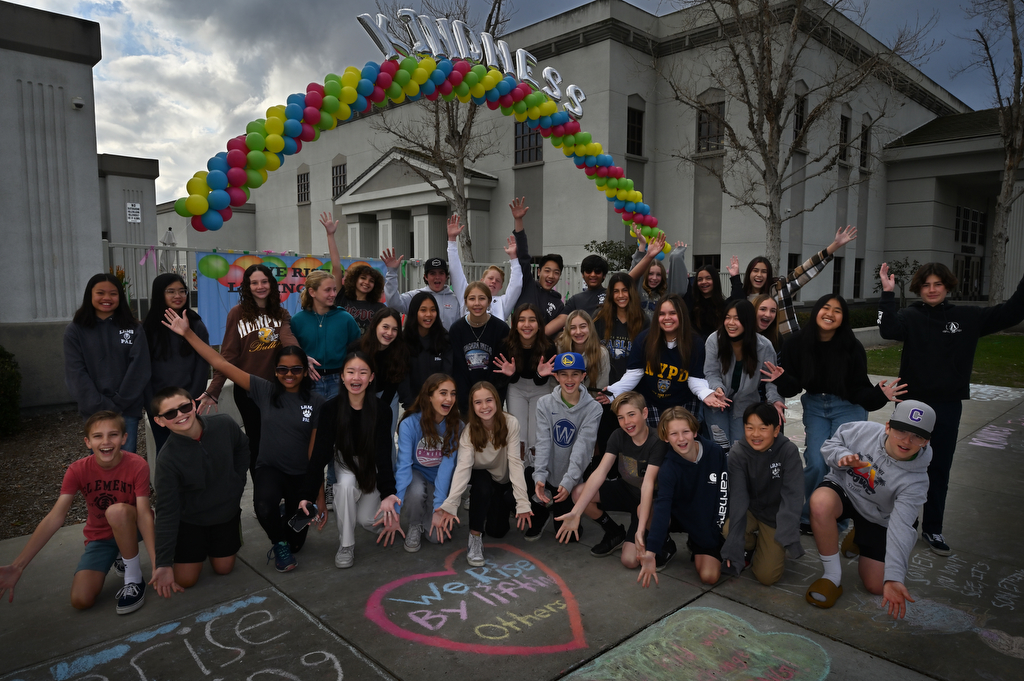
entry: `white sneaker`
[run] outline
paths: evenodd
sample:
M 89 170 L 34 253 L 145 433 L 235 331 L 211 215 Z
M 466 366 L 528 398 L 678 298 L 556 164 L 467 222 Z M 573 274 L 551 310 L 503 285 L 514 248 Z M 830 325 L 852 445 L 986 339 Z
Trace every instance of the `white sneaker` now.
M 333 510 L 334 492 L 333 485 L 327 485 L 325 488 L 325 505 L 327 510 Z
M 467 561 L 471 566 L 479 567 L 485 565 L 485 560 L 483 552 L 482 535 L 475 535 L 471 533 L 469 537 Z
M 404 548 L 406 551 L 411 553 L 420 551 L 421 545 L 421 538 L 423 530 L 422 526 L 418 524 L 410 525 L 404 544 Z
M 335 556 L 335 566 L 340 569 L 349 568 L 354 564 L 354 546 L 345 547 L 341 546 Z

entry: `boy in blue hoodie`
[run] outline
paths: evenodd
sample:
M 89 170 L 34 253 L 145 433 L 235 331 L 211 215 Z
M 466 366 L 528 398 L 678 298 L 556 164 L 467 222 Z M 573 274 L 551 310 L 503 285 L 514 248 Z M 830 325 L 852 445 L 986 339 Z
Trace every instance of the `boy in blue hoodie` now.
M 537 405 L 537 434 L 550 433 L 550 437 L 538 436 L 532 478 L 536 494 L 532 498 L 533 521 L 525 536 L 528 541 L 538 540 L 552 510 L 558 517 L 573 511 L 571 492 L 581 481 L 585 470 L 592 458 L 603 407 L 585 390 L 579 390 L 586 376 L 585 360 L 581 354 L 570 352 L 557 355 L 554 360 L 555 377 L 559 385 L 550 394 L 540 398 Z M 555 520 L 556 533 L 561 526 L 561 522 Z

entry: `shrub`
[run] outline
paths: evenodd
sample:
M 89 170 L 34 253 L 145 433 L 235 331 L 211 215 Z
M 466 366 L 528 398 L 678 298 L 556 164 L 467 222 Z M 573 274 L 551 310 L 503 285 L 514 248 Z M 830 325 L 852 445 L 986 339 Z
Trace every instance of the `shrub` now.
M 586 251 L 600 255 L 609 263 L 609 272 L 624 271 L 629 271 L 631 262 L 632 255 L 635 249 L 629 247 L 625 242 L 608 240 L 600 242 L 593 240 L 584 246 Z
M 10 435 L 20 431 L 20 398 L 21 376 L 18 364 L 13 355 L 0 346 L 0 436 Z

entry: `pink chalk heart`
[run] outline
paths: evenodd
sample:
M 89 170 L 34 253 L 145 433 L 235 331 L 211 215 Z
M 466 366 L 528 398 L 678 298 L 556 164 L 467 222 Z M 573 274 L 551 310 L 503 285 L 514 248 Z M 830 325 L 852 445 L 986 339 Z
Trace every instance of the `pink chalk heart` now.
M 563 652 L 587 647 L 577 601 L 561 577 L 540 561 L 513 546 L 502 544 L 486 544 L 488 562 L 484 567 L 473 568 L 460 559 L 458 570 L 454 565 L 466 549 L 453 552 L 446 558 L 444 571 L 410 575 L 381 586 L 369 597 L 364 614 L 389 634 L 414 642 L 455 651 L 495 655 L 527 655 Z

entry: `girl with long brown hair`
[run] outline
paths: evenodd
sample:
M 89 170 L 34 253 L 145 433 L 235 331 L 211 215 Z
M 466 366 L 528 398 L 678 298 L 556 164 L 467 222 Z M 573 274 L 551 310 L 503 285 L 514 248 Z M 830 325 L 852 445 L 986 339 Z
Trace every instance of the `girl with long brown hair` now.
M 603 390 L 609 383 L 610 364 L 609 351 L 601 344 L 591 316 L 583 310 L 574 310 L 567 316 L 563 332 L 557 337 L 558 352 L 574 352 L 582 355 L 588 368 L 586 386 L 602 404 L 609 404 L 610 400 L 598 391 Z
M 455 382 L 460 413 L 468 413 L 468 395 L 470 387 L 479 381 L 496 379 L 492 363 L 498 355 L 502 344 L 509 335 L 509 326 L 489 313 L 492 297 L 491 291 L 484 283 L 477 281 L 467 285 L 463 298 L 466 316 L 455 321 L 449 329 L 449 337 L 453 350 L 453 377 Z M 503 397 L 504 385 L 499 385 L 499 394 Z

